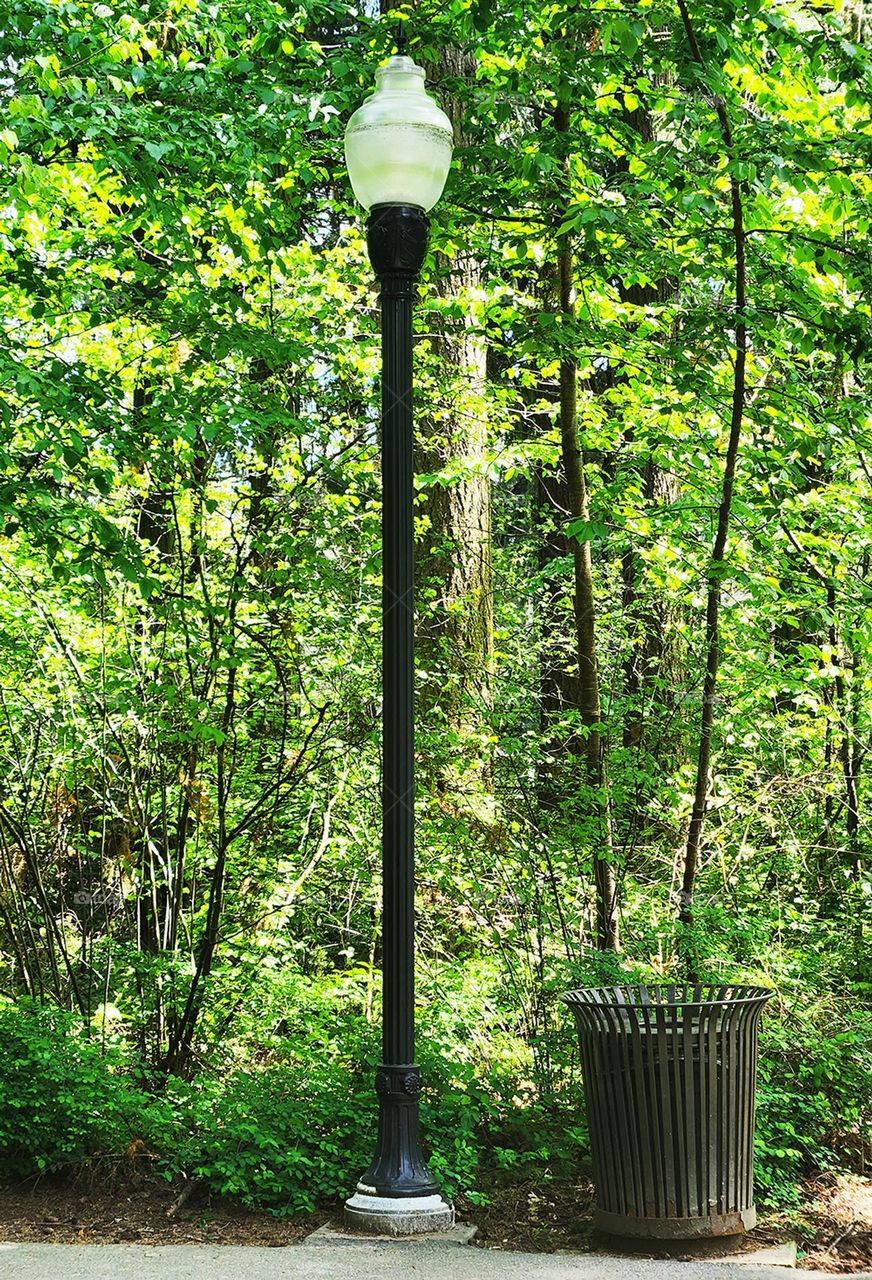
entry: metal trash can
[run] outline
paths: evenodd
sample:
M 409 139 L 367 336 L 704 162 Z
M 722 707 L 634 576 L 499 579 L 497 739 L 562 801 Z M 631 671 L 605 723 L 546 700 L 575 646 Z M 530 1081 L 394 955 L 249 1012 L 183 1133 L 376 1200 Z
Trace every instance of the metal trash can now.
M 664 985 L 576 990 L 561 997 L 574 1013 L 579 1034 L 596 1188 L 595 1226 L 612 1237 L 667 1241 L 680 1241 L 740 1235 L 757 1223 L 753 1199 L 753 1148 L 758 1027 L 762 1007 L 773 992 L 758 987 Z

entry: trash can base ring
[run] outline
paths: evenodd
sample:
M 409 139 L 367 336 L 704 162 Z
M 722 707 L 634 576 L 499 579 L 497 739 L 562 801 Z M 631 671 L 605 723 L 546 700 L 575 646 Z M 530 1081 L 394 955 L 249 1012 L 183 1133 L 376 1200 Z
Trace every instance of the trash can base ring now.
M 756 1209 L 753 1205 L 748 1208 L 726 1214 L 684 1218 L 670 1217 L 639 1218 L 606 1212 L 598 1208 L 594 1209 L 594 1224 L 596 1229 L 609 1236 L 637 1239 L 664 1240 L 687 1240 L 738 1235 L 753 1229 L 757 1220 Z

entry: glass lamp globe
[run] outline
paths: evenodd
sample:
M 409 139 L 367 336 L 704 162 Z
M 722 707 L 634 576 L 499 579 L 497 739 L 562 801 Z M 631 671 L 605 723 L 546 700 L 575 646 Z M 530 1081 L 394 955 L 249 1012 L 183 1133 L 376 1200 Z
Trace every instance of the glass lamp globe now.
M 409 56 L 395 54 L 376 73 L 376 90 L 351 117 L 345 131 L 345 158 L 353 190 L 358 201 L 368 210 L 376 205 L 393 204 L 414 206 L 427 211 L 433 207 L 442 193 L 451 162 L 453 135 L 450 120 L 424 88 L 425 72 Z

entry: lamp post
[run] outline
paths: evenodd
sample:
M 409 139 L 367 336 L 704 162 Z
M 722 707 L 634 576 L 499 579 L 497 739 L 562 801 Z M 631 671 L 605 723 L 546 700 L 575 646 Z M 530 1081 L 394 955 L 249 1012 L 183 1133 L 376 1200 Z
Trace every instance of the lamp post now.
M 419 1122 L 420 1071 L 414 1060 L 414 694 L 412 314 L 416 280 L 427 249 L 429 223 L 426 215 L 441 195 L 451 161 L 452 135 L 450 121 L 424 89 L 424 71 L 405 55 L 405 34 L 400 23 L 396 53 L 376 72 L 376 90 L 350 118 L 345 135 L 346 164 L 356 197 L 368 211 L 367 241 L 370 260 L 380 285 L 382 332 L 382 397 L 383 705 L 382 851 L 383 1052 L 375 1080 L 379 1111 L 376 1155 L 346 1207 L 346 1220 L 357 1229 L 400 1235 L 447 1229 L 453 1224 L 453 1209 L 444 1201 L 426 1163 L 421 1145 Z

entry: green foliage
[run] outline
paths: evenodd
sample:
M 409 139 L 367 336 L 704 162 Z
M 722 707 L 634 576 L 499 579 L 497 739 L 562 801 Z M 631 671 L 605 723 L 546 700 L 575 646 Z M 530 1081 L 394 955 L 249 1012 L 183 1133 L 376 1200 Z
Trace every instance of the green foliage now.
M 852 1002 L 843 1000 L 835 1009 L 827 1005 L 801 1012 L 785 1010 L 782 1021 L 767 1020 L 761 1047 L 757 1108 L 755 1181 L 768 1201 L 778 1204 L 795 1203 L 799 1179 L 813 1171 L 841 1168 L 852 1150 L 861 1151 L 872 1120 L 872 1017 L 868 1010 L 851 1007 Z
M 137 1086 L 120 1045 L 102 1042 L 69 1015 L 27 1004 L 0 1008 L 3 1172 L 11 1177 L 71 1168 L 96 1158 L 130 1159 L 148 1153 L 164 1177 L 196 1177 L 211 1191 L 281 1215 L 340 1201 L 371 1157 L 375 1116 L 372 1078 L 377 1058 L 377 1031 L 363 1015 L 367 975 L 358 972 L 340 982 L 285 979 L 278 985 L 287 1015 L 275 1034 L 249 1032 L 260 1048 L 260 1064 L 186 1082 L 172 1077 L 155 1093 Z M 575 1029 L 568 1015 L 555 1020 L 548 1049 L 531 1055 L 523 1040 L 507 1031 L 513 1013 L 483 976 L 450 969 L 441 976 L 456 1000 L 424 1006 L 421 1060 L 427 1086 L 422 1103 L 423 1128 L 432 1167 L 449 1196 L 486 1202 L 493 1187 L 507 1181 L 548 1182 L 575 1179 L 590 1163 L 579 1076 L 572 1077 Z M 846 1009 L 838 1017 L 825 1005 L 800 1012 L 774 1007 L 766 1018 L 759 1066 L 756 1181 L 766 1202 L 781 1205 L 795 1201 L 798 1179 L 814 1169 L 837 1168 L 868 1127 L 872 1106 L 872 1037 L 868 1012 Z M 574 976 L 590 981 L 589 968 Z
M 19 1177 L 70 1169 L 95 1156 L 120 1154 L 151 1128 L 153 1102 L 123 1074 L 124 1061 L 116 1045 L 103 1045 L 94 1031 L 89 1037 L 69 1014 L 27 1003 L 18 1006 L 0 1003 L 0 1174 Z
M 371 1082 L 340 1063 L 310 1061 L 293 1065 L 268 1066 L 256 1072 L 237 1071 L 224 1081 L 194 1086 L 171 1085 L 170 1100 L 175 1114 L 176 1136 L 164 1149 L 160 1166 L 169 1177 L 179 1172 L 198 1178 L 214 1193 L 230 1196 L 251 1207 L 265 1208 L 281 1214 L 307 1210 L 349 1194 L 350 1168 L 362 1172 L 369 1159 Z
M 187 1082 L 171 1076 L 157 1092 L 145 1093 L 132 1079 L 120 1047 L 91 1038 L 72 1016 L 25 1004 L 0 1009 L 3 1036 L 2 1083 L 5 1120 L 0 1132 L 4 1155 L 0 1172 L 14 1177 L 74 1167 L 97 1157 L 131 1158 L 147 1153 L 165 1177 L 197 1177 L 208 1190 L 278 1214 L 288 1214 L 341 1200 L 372 1157 L 376 1111 L 372 1083 L 377 1057 L 377 1034 L 361 1008 L 362 975 L 352 975 L 349 982 L 282 983 L 288 1014 L 279 1034 L 262 1038 L 268 1057 L 257 1066 Z M 481 1008 L 471 990 L 465 1017 L 457 1012 L 440 1035 L 440 1009 L 430 1006 L 421 1061 L 427 1085 L 422 1102 L 423 1130 L 433 1169 L 448 1195 L 484 1201 L 494 1172 L 517 1169 L 548 1177 L 572 1172 L 579 1153 L 577 1119 L 568 1124 L 553 1106 L 536 1100 L 536 1084 L 520 1073 L 529 1070 L 529 1057 L 520 1039 L 504 1036 L 501 1060 L 486 1062 L 481 1055 L 500 1040 L 482 1040 L 470 1054 L 470 1038 L 481 1033 Z M 448 977 L 462 990 L 461 974 Z

